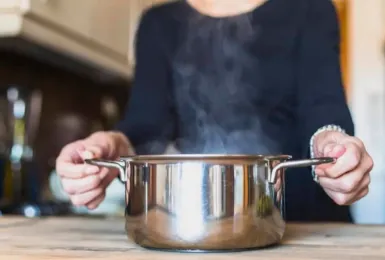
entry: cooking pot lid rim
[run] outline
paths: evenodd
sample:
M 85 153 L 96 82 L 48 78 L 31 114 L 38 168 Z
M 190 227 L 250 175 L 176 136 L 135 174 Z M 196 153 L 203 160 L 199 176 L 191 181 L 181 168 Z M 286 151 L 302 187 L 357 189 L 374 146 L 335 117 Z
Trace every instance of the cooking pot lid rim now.
M 177 160 L 186 161 L 195 161 L 199 160 L 203 161 L 208 160 L 241 160 L 250 161 L 273 160 L 287 160 L 292 158 L 292 156 L 284 154 L 280 155 L 261 155 L 257 154 L 253 155 L 245 154 L 171 154 L 173 155 L 167 154 L 161 154 L 157 155 L 147 155 L 125 156 L 120 157 L 121 160 L 140 161 L 160 161 L 158 160 L 167 161 L 173 161 Z

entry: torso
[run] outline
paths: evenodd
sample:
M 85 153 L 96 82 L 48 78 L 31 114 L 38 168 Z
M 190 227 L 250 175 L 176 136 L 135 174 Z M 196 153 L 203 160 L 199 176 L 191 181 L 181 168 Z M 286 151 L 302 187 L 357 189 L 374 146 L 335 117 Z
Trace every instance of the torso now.
M 191 153 L 243 153 L 260 154 L 295 153 L 295 143 L 290 143 L 293 138 L 287 138 L 288 135 L 295 135 L 297 125 L 295 115 L 296 40 L 298 36 L 302 17 L 298 13 L 300 9 L 296 8 L 295 2 L 302 3 L 298 0 L 288 5 L 286 0 L 271 0 L 252 11 L 227 18 L 218 18 L 202 15 L 185 2 L 179 1 L 163 6 L 165 23 L 160 24 L 160 37 L 165 37 L 164 51 L 169 58 L 171 83 L 179 122 L 177 145 L 182 152 Z
M 214 17 L 218 18 L 225 17 L 236 16 L 240 15 L 244 13 L 252 12 L 254 9 L 258 8 L 262 5 L 269 0 L 250 0 L 228 1 L 223 1 L 201 0 L 185 0 L 189 5 L 200 13 L 206 16 Z
M 300 135 L 303 125 L 297 118 L 298 56 L 302 29 L 306 24 L 309 4 L 318 1 L 330 1 L 326 0 L 269 0 L 264 4 L 250 12 L 226 18 L 219 18 L 202 15 L 182 0 L 156 7 L 153 13 L 157 20 L 156 25 L 158 41 L 168 62 L 171 99 L 178 123 L 176 141 L 177 148 L 183 153 L 204 153 L 259 154 L 269 155 L 276 154 L 288 154 L 296 158 L 304 156 L 303 144 L 308 142 Z M 348 207 L 339 207 L 330 199 L 320 187 L 313 182 L 308 168 L 287 169 L 286 176 L 286 187 L 287 219 L 298 221 L 351 221 Z M 242 25 L 242 30 L 235 30 L 237 24 Z

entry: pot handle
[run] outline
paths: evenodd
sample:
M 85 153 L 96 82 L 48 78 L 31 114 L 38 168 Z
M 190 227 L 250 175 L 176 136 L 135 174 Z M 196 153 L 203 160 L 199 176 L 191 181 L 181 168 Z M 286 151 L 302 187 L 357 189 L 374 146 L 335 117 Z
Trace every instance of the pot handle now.
M 86 159 L 85 162 L 86 163 L 91 165 L 100 166 L 98 167 L 114 168 L 119 170 L 119 175 L 122 182 L 126 182 L 127 181 L 129 177 L 127 171 L 126 173 L 127 165 L 127 161 L 125 160 L 120 160 L 114 161 L 110 160 L 94 159 Z
M 321 157 L 317 158 L 308 159 L 300 160 L 296 160 L 288 161 L 280 163 L 273 168 L 271 172 L 270 177 L 268 181 L 271 183 L 275 183 L 276 181 L 277 175 L 276 177 L 277 173 L 280 169 L 286 168 L 290 168 L 305 167 L 316 165 L 331 163 L 335 163 L 336 162 L 336 158 L 328 157 Z

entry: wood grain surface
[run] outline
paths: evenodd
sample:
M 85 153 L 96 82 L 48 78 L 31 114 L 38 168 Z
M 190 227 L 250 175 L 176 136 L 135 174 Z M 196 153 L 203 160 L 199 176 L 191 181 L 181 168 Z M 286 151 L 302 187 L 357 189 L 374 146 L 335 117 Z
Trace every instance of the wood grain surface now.
M 344 224 L 289 224 L 284 239 L 280 245 L 266 249 L 236 253 L 184 253 L 153 251 L 140 248 L 126 238 L 124 227 L 124 220 L 120 218 L 59 218 L 29 219 L 0 217 L 0 259 L 15 260 L 81 259 L 85 260 L 98 259 L 121 260 L 125 259 L 136 260 L 180 260 L 187 259 L 212 260 L 240 258 L 245 259 L 263 259 L 280 260 L 323 259 L 354 260 L 385 259 L 385 226 L 348 225 Z

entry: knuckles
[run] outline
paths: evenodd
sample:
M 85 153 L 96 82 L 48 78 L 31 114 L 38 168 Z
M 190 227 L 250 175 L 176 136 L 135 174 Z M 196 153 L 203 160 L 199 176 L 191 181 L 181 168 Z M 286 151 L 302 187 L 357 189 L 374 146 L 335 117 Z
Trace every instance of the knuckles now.
M 339 193 L 337 193 L 334 197 L 333 199 L 335 203 L 341 206 L 346 205 L 348 202 L 348 198 L 345 194 Z
M 74 189 L 71 185 L 68 185 L 64 182 L 62 182 L 62 186 L 65 193 L 69 195 L 75 194 L 76 193 Z
M 76 206 L 84 206 L 85 204 L 86 203 L 82 203 L 81 199 L 77 196 L 71 196 L 70 198 L 73 205 Z
M 360 179 L 356 178 L 355 178 L 348 181 L 343 182 L 339 185 L 341 185 L 341 190 L 345 193 L 350 193 L 354 191 L 357 187 L 359 185 Z
M 93 196 L 85 198 L 84 194 L 78 194 L 70 196 L 71 201 L 74 206 L 84 206 L 86 205 L 99 196 L 105 193 L 103 188 L 98 188 L 93 191 Z
M 79 195 L 73 195 L 69 197 L 71 198 L 70 199 L 73 205 L 76 206 L 84 206 L 85 204 L 85 203 Z
M 86 205 L 89 210 L 93 210 L 97 208 L 105 198 L 106 194 L 105 193 L 105 191 L 96 202 L 91 202 L 91 203 Z
M 357 201 L 366 196 L 369 192 L 369 187 L 366 187 L 362 192 L 358 194 L 354 197 L 353 198 L 347 195 L 340 193 L 335 194 L 335 195 L 333 198 L 334 202 L 339 205 L 342 206 L 349 205 Z
M 354 138 L 353 136 L 354 142 L 359 148 L 360 149 L 362 150 L 365 149 L 365 146 L 362 140 L 358 138 Z
M 350 156 L 349 161 L 350 165 L 348 166 L 354 166 L 359 164 L 361 159 L 361 149 L 356 144 L 352 144 L 350 147 Z
M 372 171 L 373 167 L 374 167 L 374 163 L 373 158 L 369 155 L 368 154 L 366 159 L 367 163 L 367 170 L 368 172 Z
M 70 195 L 79 194 L 83 192 L 85 190 L 89 190 L 87 191 L 93 190 L 99 187 L 101 183 L 101 179 L 96 175 L 92 175 L 83 179 L 73 180 L 79 184 L 75 186 L 73 182 L 71 183 L 67 180 L 66 179 L 62 180 L 62 185 L 64 192 L 65 192 Z

